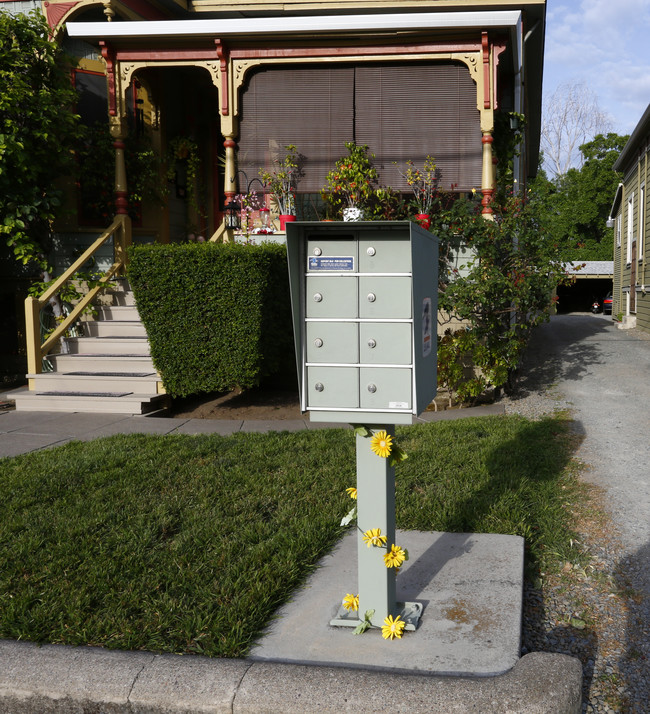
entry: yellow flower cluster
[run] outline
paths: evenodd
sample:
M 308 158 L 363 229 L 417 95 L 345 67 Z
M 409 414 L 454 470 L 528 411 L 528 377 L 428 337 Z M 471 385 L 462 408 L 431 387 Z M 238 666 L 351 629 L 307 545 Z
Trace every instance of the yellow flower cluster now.
M 374 434 L 371 440 L 371 450 L 379 457 L 386 458 L 390 455 L 392 448 L 392 437 L 384 430 L 380 430 Z
M 406 559 L 407 555 L 405 550 L 395 544 L 393 544 L 388 552 L 384 556 L 384 561 L 387 568 L 395 568 L 398 570 Z
M 359 606 L 359 595 L 355 595 L 348 593 L 344 598 L 342 603 L 344 608 L 348 611 L 352 610 L 357 611 Z

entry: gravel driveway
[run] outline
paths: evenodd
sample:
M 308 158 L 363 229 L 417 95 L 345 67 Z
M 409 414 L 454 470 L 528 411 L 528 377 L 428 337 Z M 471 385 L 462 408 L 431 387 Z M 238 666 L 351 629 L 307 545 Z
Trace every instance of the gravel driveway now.
M 536 330 L 526 355 L 515 395 L 504 399 L 506 411 L 534 418 L 558 409 L 568 409 L 573 417 L 575 430 L 581 439 L 575 456 L 587 465 L 582 478 L 602 489 L 604 507 L 610 518 L 602 528 L 585 535 L 585 547 L 592 556 L 592 568 L 582 577 L 574 577 L 571 587 L 551 581 L 538 591 L 528 593 L 529 606 L 524 631 L 524 648 L 567 652 L 582 658 L 585 676 L 585 712 L 650 712 L 650 478 L 650 334 L 639 330 L 619 330 L 608 315 L 574 314 L 556 316 Z M 579 614 L 588 618 L 589 625 L 581 632 L 567 626 L 567 618 Z

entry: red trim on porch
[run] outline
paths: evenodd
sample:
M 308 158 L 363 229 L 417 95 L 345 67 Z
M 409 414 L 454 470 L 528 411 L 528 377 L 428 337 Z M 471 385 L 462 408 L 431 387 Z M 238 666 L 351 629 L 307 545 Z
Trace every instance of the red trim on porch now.
M 228 81 L 228 65 L 229 51 L 220 40 L 216 39 L 215 40 L 216 51 L 220 61 L 221 85 L 221 92 L 222 104 L 221 111 L 222 115 L 227 116 L 229 112 Z
M 106 70 L 108 89 L 109 116 L 117 116 L 116 86 L 115 81 L 115 52 L 111 45 L 101 39 L 99 43 L 101 54 L 106 63 Z
M 484 31 L 482 34 L 481 44 L 482 48 L 484 85 L 484 108 L 489 109 L 491 104 L 490 97 L 490 70 L 489 59 L 490 61 L 489 52 L 490 48 L 488 38 L 488 33 Z
M 79 0 L 74 0 L 70 2 L 60 3 L 54 4 L 47 1 L 43 2 L 45 10 L 45 14 L 48 26 L 52 29 L 58 25 L 63 17 L 79 3 Z
M 208 49 L 161 49 L 157 50 L 147 49 L 133 49 L 123 50 L 117 49 L 115 53 L 115 58 L 120 61 L 154 61 L 177 60 L 213 60 L 217 59 L 217 51 L 213 48 Z

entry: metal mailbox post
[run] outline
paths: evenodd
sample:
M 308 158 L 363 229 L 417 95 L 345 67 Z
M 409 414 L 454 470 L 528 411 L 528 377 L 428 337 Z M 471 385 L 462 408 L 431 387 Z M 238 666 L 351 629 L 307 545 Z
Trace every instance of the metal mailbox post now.
M 437 238 L 413 222 L 298 222 L 287 224 L 287 247 L 297 367 L 302 412 L 309 412 L 311 421 L 365 424 L 374 432 L 384 429 L 394 436 L 394 424 L 409 424 L 428 407 L 436 393 L 436 343 L 438 268 Z M 386 616 L 401 614 L 409 629 L 414 629 L 421 607 L 416 603 L 396 603 L 394 571 L 387 569 L 382 558 L 362 541 L 363 531 L 378 527 L 388 539 L 388 548 L 395 542 L 394 468 L 370 450 L 367 440 L 357 435 L 357 485 L 359 613 L 374 610 L 372 625 L 380 625 Z M 359 617 L 342 610 L 331 624 L 357 625 Z

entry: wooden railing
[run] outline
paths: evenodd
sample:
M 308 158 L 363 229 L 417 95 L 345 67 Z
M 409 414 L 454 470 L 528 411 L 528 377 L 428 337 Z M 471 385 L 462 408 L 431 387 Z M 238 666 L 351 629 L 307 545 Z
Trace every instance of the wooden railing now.
M 99 292 L 113 277 L 123 275 L 127 263 L 126 249 L 131 243 L 131 221 L 127 215 L 117 215 L 113 222 L 85 252 L 38 298 L 28 297 L 25 302 L 27 359 L 29 374 L 41 374 L 43 357 L 47 355 L 79 317 Z M 77 272 L 111 237 L 113 238 L 114 254 L 114 263 L 99 280 L 98 284 L 86 293 L 73 309 L 48 337 L 41 344 L 40 318 L 42 310 L 67 281 L 74 278 Z M 29 387 L 32 391 L 35 387 L 34 380 L 30 378 Z

